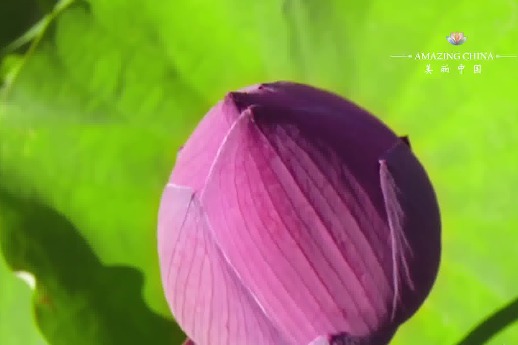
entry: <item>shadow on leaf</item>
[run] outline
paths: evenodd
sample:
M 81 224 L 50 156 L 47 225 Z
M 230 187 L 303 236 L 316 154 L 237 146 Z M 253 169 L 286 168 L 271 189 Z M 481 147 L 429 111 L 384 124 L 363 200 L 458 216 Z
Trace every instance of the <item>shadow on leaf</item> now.
M 133 344 L 181 344 L 185 337 L 174 322 L 151 311 L 142 298 L 143 275 L 138 270 L 128 267 L 109 267 L 102 264 L 71 222 L 54 210 L 34 200 L 23 200 L 0 190 L 0 238 L 1 248 L 7 262 L 13 271 L 26 271 L 34 275 L 37 283 L 34 299 L 34 309 L 37 322 L 43 333 L 52 345 L 79 345 L 104 344 L 108 345 Z
M 472 330 L 459 342 L 455 345 L 483 345 L 495 335 L 514 322 L 518 321 L 518 298 L 517 298 L 490 316 L 478 325 Z

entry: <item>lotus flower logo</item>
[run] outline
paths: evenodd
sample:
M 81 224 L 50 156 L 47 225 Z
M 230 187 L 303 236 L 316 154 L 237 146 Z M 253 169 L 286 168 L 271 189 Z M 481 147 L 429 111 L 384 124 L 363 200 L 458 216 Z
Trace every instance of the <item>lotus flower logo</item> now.
M 467 39 L 462 32 L 453 32 L 447 38 L 448 42 L 452 44 L 453 45 L 459 45 L 463 44 L 466 40 Z

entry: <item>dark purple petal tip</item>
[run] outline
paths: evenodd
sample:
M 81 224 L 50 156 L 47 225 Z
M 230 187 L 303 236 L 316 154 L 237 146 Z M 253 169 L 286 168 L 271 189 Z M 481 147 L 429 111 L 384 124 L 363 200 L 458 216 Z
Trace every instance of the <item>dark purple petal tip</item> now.
M 163 195 L 159 213 L 158 238 L 161 273 L 165 294 L 174 316 L 194 345 L 386 345 L 401 324 L 415 313 L 429 294 L 436 277 L 440 260 L 440 215 L 435 193 L 426 172 L 411 150 L 408 138 L 398 136 L 377 118 L 358 106 L 334 94 L 309 86 L 285 81 L 252 86 L 229 94 L 208 112 L 179 153 L 172 175 Z

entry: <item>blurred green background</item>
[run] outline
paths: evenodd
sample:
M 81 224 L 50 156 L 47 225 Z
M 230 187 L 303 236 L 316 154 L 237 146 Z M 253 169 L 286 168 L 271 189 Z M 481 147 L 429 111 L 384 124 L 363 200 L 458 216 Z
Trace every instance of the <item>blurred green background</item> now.
M 173 321 L 162 294 L 156 249 L 156 217 L 160 195 L 173 166 L 176 153 L 203 114 L 228 91 L 261 81 L 294 80 L 333 90 L 373 112 L 401 134 L 409 134 L 414 150 L 429 172 L 437 192 L 443 216 L 443 258 L 439 276 L 431 296 L 415 316 L 400 328 L 393 345 L 518 345 L 518 132 L 518 58 L 509 57 L 480 62 L 483 73 L 473 74 L 474 61 L 423 61 L 389 56 L 429 52 L 490 52 L 501 55 L 518 55 L 518 2 L 514 0 L 475 1 L 291 0 L 61 0 L 0 0 L 0 345 L 66 344 L 181 344 L 184 337 Z M 445 40 L 451 31 L 463 31 L 468 38 L 464 45 L 452 46 Z M 34 290 L 19 277 L 36 281 Z M 450 73 L 439 72 L 445 63 L 451 67 Z M 466 66 L 462 75 L 456 68 L 461 62 Z M 428 63 L 434 73 L 424 73 Z

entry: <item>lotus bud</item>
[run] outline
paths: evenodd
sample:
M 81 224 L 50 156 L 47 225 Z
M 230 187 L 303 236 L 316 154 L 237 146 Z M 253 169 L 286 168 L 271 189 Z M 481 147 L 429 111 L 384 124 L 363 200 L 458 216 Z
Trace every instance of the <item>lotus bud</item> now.
M 407 139 L 399 137 L 380 121 L 366 111 L 334 94 L 305 85 L 286 82 L 256 85 L 228 95 L 209 111 L 178 154 L 176 165 L 163 194 L 159 213 L 158 240 L 161 275 L 166 298 L 176 320 L 195 345 L 387 345 L 399 326 L 415 313 L 427 296 L 436 278 L 440 257 L 440 217 L 436 197 L 426 172 L 412 152 Z

